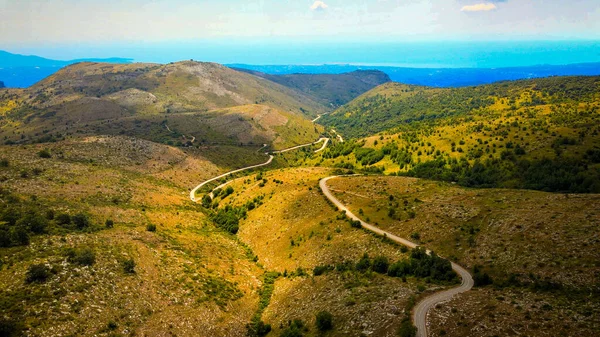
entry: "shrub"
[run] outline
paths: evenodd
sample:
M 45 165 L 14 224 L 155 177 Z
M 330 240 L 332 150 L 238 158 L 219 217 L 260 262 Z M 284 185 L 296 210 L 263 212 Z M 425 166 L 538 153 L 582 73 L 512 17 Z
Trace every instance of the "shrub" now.
M 313 274 L 314 276 L 318 276 L 323 274 L 334 269 L 333 266 L 327 265 L 322 265 L 318 266 L 315 266 L 313 270 Z
M 28 245 L 30 241 L 29 236 L 29 234 L 26 228 L 21 226 L 15 226 L 10 229 L 9 234 L 11 244 L 16 246 L 23 245 Z
M 62 213 L 55 217 L 55 219 L 56 223 L 61 226 L 70 225 L 72 220 L 71 221 L 71 217 L 68 214 L 64 213 Z
M 224 197 L 231 195 L 234 191 L 233 187 L 231 186 L 227 186 L 224 192 L 225 192 L 224 195 L 225 193 Z
M 113 228 L 114 226 L 114 221 L 110 219 L 106 220 L 105 224 L 106 228 Z
M 360 271 L 364 271 L 368 270 L 371 266 L 371 261 L 367 253 L 366 255 L 366 252 L 356 265 L 356 270 Z
M 333 327 L 333 315 L 330 313 L 326 311 L 322 311 L 316 314 L 316 326 L 318 330 L 323 332 L 326 331 L 331 330 Z
M 113 321 L 109 321 L 109 323 L 107 325 L 107 329 L 112 331 L 117 329 L 118 325 L 117 323 Z
M 208 195 L 204 195 L 202 199 L 202 206 L 209 209 L 212 204 L 212 198 L 207 194 Z
M 257 320 L 257 321 L 250 323 L 246 325 L 247 332 L 247 336 L 252 337 L 263 337 L 267 335 L 271 332 L 272 328 L 270 324 L 266 324 L 261 320 Z
M 126 273 L 131 274 L 135 273 L 135 262 L 131 257 L 130 259 L 124 260 L 122 263 L 123 269 Z
M 156 232 L 156 225 L 154 224 L 148 224 L 146 227 L 147 231 L 152 232 Z
M 288 328 L 287 328 L 281 332 L 280 336 L 283 337 L 302 337 L 303 335 L 303 331 L 306 330 L 304 324 L 304 322 L 298 319 L 296 319 L 289 323 L 289 324 Z
M 35 214 L 27 214 L 16 222 L 16 226 L 26 228 L 30 231 L 36 234 L 41 234 L 46 232 L 47 220 L 44 218 Z
M 66 250 L 67 260 L 71 263 L 78 264 L 84 266 L 90 266 L 94 264 L 96 260 L 95 257 L 95 252 L 90 248 L 84 248 L 80 250 L 76 250 L 71 248 Z
M 415 337 L 416 335 L 417 330 L 416 328 L 408 318 L 405 318 L 401 323 L 401 324 L 398 331 L 398 336 L 403 337 Z
M 9 167 L 9 163 L 8 159 L 3 158 L 1 159 L 0 160 L 0 167 Z
M 42 283 L 46 281 L 50 276 L 50 269 L 44 264 L 34 264 L 29 267 L 26 276 L 26 283 Z
M 82 230 L 90 226 L 90 222 L 88 216 L 82 213 L 79 213 L 72 217 L 72 221 L 78 229 Z
M 51 158 L 51 154 L 50 153 L 47 149 L 44 149 L 38 152 L 38 156 L 41 158 Z
M 388 272 L 389 262 L 387 257 L 383 256 L 378 256 L 373 259 L 372 267 L 373 271 L 377 272 L 378 273 L 384 274 Z
M 12 319 L 7 319 L 4 317 L 0 317 L 0 336 L 7 337 L 13 337 L 22 336 L 22 332 L 24 329 L 24 325 L 20 322 L 16 321 Z

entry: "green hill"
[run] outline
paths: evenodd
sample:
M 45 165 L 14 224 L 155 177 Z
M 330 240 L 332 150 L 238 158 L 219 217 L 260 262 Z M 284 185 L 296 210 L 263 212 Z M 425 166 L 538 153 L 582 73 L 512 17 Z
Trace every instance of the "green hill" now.
M 438 119 L 445 117 L 466 115 L 504 110 L 520 111 L 524 109 L 555 105 L 593 102 L 600 97 L 600 77 L 554 77 L 550 78 L 507 82 L 471 87 L 441 89 L 393 83 L 387 83 L 364 94 L 322 119 L 322 123 L 334 127 L 346 137 L 364 137 L 405 124 L 417 121 Z
M 313 98 L 329 108 L 334 109 L 349 102 L 353 99 L 377 86 L 390 81 L 389 76 L 381 71 L 373 70 L 361 70 L 340 74 L 297 74 L 273 75 L 241 68 L 236 68 L 236 70 L 252 74 L 301 92 Z
M 453 89 L 435 89 L 402 85 L 395 83 L 386 84 L 367 93 L 322 119 L 324 124 L 334 127 L 345 136 L 359 137 L 377 134 L 354 143 L 338 144 L 323 153 L 324 165 L 339 165 L 440 180 L 457 182 L 463 186 L 524 188 L 551 191 L 600 192 L 600 77 L 559 77 L 553 78 L 501 83 L 476 87 Z

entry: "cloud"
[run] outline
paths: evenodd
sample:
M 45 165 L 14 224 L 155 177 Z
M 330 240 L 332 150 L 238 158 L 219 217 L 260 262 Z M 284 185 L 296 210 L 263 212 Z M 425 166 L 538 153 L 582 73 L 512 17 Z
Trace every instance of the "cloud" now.
M 322 1 L 315 1 L 311 7 L 309 8 L 314 11 L 319 11 L 324 10 L 328 8 L 328 5 L 326 4 Z
M 496 5 L 492 3 L 480 3 L 478 4 L 462 6 L 461 11 L 466 12 L 472 12 L 489 11 L 497 9 Z

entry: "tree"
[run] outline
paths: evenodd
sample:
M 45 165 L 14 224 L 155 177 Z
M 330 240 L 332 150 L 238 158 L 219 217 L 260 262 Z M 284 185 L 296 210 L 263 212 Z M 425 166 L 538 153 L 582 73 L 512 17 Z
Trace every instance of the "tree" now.
M 110 219 L 106 220 L 105 224 L 106 228 L 113 228 L 114 226 L 114 221 Z
M 154 224 L 148 224 L 146 227 L 147 231 L 152 232 L 156 232 L 156 225 Z
M 326 311 L 320 311 L 316 316 L 316 325 L 318 330 L 322 332 L 330 330 L 333 328 L 333 315 L 330 313 Z

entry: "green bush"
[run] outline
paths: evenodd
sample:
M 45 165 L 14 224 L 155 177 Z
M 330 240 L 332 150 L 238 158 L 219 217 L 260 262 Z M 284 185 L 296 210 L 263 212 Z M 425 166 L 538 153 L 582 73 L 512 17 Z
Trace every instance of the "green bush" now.
M 122 262 L 123 271 L 124 269 L 125 273 L 131 274 L 135 273 L 135 261 L 131 258 L 127 259 Z
M 46 281 L 51 275 L 50 270 L 45 264 L 34 264 L 29 267 L 26 276 L 26 280 L 25 278 L 26 283 L 42 283 Z
M 156 226 L 155 224 L 149 224 L 146 226 L 146 230 L 150 232 L 156 232 L 157 227 Z
M 361 271 L 367 271 L 371 266 L 371 260 L 366 252 L 356 265 L 356 270 Z
M 388 272 L 389 262 L 388 258 L 384 256 L 378 256 L 374 258 L 372 265 L 372 270 L 378 273 L 384 274 Z
M 114 221 L 110 219 L 106 220 L 105 224 L 106 228 L 113 228 L 114 226 Z
M 283 337 L 301 337 L 305 334 L 303 334 L 307 329 L 304 324 L 304 322 L 298 319 L 296 319 L 291 322 L 289 322 L 288 327 L 281 332 L 280 336 Z
M 417 330 L 416 328 L 408 318 L 405 318 L 401 323 L 401 324 L 398 331 L 398 336 L 401 337 L 415 337 L 416 335 Z
M 28 213 L 23 217 L 16 222 L 16 226 L 26 228 L 31 232 L 38 234 L 42 234 L 46 232 L 47 220 L 43 217 L 39 216 L 35 214 Z
M 38 156 L 41 158 L 51 158 L 51 155 L 49 151 L 50 150 L 44 149 L 38 152 Z
M 77 228 L 78 229 L 82 230 L 89 227 L 91 224 L 89 220 L 88 216 L 82 213 L 79 213 L 72 217 L 72 221 L 73 223 Z
M 326 311 L 322 311 L 316 314 L 316 326 L 319 331 L 324 332 L 332 329 L 333 327 L 333 315 L 330 313 Z
M 24 324 L 15 320 L 8 318 L 8 319 L 0 315 L 0 336 L 5 337 L 18 337 L 22 336 L 22 332 L 24 329 Z
M 204 195 L 202 199 L 202 203 L 201 203 L 204 208 L 210 208 L 212 204 L 212 199 L 209 194 L 205 195 Z
M 90 266 L 94 264 L 96 260 L 95 253 L 91 248 L 84 248 L 80 250 L 76 250 L 72 248 L 66 249 L 67 260 L 71 263 L 78 264 L 84 266 Z
M 57 216 L 56 216 L 55 220 L 57 225 L 64 226 L 70 225 L 72 221 L 70 216 L 69 215 L 65 213 L 62 213 Z

